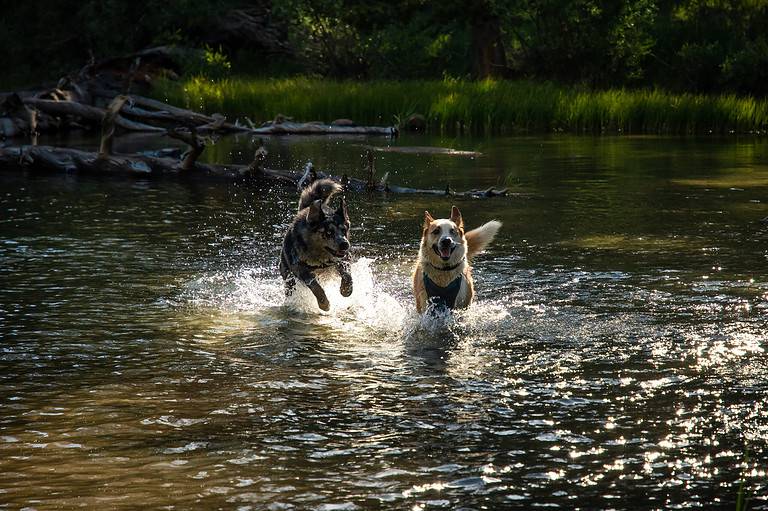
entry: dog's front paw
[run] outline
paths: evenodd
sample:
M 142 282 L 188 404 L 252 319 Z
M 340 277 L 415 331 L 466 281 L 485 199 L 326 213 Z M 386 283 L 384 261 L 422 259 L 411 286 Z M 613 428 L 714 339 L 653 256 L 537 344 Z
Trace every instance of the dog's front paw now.
M 352 294 L 353 290 L 353 284 L 351 276 L 344 276 L 341 281 L 340 292 L 343 297 L 348 297 Z

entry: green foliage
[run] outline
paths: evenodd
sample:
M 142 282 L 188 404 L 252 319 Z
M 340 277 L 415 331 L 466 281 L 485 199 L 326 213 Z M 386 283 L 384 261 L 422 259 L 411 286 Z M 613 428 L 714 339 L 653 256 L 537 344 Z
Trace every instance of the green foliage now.
M 480 133 L 516 133 L 566 131 L 578 133 L 742 133 L 768 130 L 768 101 L 728 94 L 717 95 L 673 94 L 654 89 L 635 90 L 617 89 L 601 91 L 558 86 L 550 82 L 495 80 L 471 81 L 451 79 L 436 81 L 373 81 L 361 82 L 326 80 L 306 78 L 276 79 L 231 78 L 217 81 L 195 78 L 182 83 L 166 81 L 157 89 L 156 96 L 162 100 L 207 112 L 221 112 L 232 118 L 246 116 L 255 121 L 271 120 L 280 113 L 300 120 L 330 122 L 337 118 L 350 118 L 360 123 L 384 125 L 403 120 L 414 112 L 426 116 L 430 129 L 450 132 L 465 131 Z
M 5 8 L 0 23 L 0 45 L 6 49 L 3 61 L 3 71 L 0 75 L 7 82 L 13 84 L 58 78 L 85 65 L 91 57 L 98 59 L 124 54 L 160 44 L 178 44 L 184 46 L 200 47 L 194 40 L 194 28 L 205 24 L 209 18 L 230 3 L 226 0 L 212 1 L 178 0 L 171 3 L 161 0 L 61 0 L 55 1 L 42 0 L 35 2 L 17 2 Z
M 768 24 L 768 2 L 761 0 L 686 0 L 677 2 L 659 2 L 663 9 L 652 35 L 658 41 L 656 51 L 660 65 L 656 66 L 653 79 L 670 88 L 702 92 L 720 91 L 724 90 L 761 95 L 768 93 L 768 84 L 761 77 L 765 76 L 764 64 L 768 59 L 768 48 L 765 43 L 765 28 Z M 752 65 L 760 67 L 748 69 Z
M 157 0 L 41 0 L 7 5 L 0 20 L 0 44 L 6 50 L 1 80 L 12 84 L 24 79 L 55 79 L 82 66 L 91 55 L 101 58 L 165 43 L 204 50 L 211 40 L 212 20 L 236 9 L 260 8 L 291 50 L 278 55 L 259 53 L 259 48 L 235 43 L 205 50 L 210 58 L 188 67 L 191 74 L 225 77 L 233 67 L 237 72 L 296 74 L 345 79 L 378 79 L 505 78 L 532 79 L 601 89 L 630 87 L 692 92 L 729 92 L 765 96 L 768 92 L 768 2 L 761 0 L 475 0 L 398 0 L 179 0 L 172 2 Z
M 521 69 L 536 77 L 568 82 L 579 82 L 600 86 L 611 84 L 625 84 L 642 77 L 644 60 L 654 44 L 647 32 L 655 17 L 655 6 L 653 0 L 630 1 L 600 0 L 520 0 L 515 2 L 516 8 L 503 13 L 509 46 L 517 49 L 515 59 Z
M 376 52 L 372 58 L 372 66 L 368 73 L 370 78 L 389 78 L 393 77 L 428 78 L 435 76 L 435 70 L 440 70 L 440 76 L 465 76 L 469 74 L 467 49 L 469 36 L 466 28 L 457 23 L 452 26 L 442 27 L 435 26 L 427 15 L 417 14 L 403 24 L 390 25 L 382 29 L 376 36 Z
M 477 72 L 477 59 L 496 44 L 493 33 L 498 30 L 503 51 L 502 62 L 494 62 L 496 76 L 535 78 L 600 88 L 649 85 L 694 92 L 727 91 L 765 95 L 768 91 L 767 67 L 768 53 L 764 30 L 768 23 L 768 2 L 727 0 L 480 0 L 469 3 L 457 0 L 408 0 L 397 2 L 346 0 L 288 0 L 275 9 L 282 18 L 291 21 L 291 32 L 297 53 L 312 73 L 336 78 L 409 79 L 448 77 L 466 78 Z
M 214 49 L 206 44 L 200 53 L 192 53 L 182 65 L 185 74 L 192 76 L 204 77 L 208 79 L 222 79 L 229 75 L 231 71 L 232 65 L 228 57 L 223 51 L 221 47 Z
M 745 93 L 753 93 L 763 96 L 768 95 L 768 38 L 764 36 L 746 43 L 744 47 L 725 57 L 722 67 L 723 80 L 727 88 Z

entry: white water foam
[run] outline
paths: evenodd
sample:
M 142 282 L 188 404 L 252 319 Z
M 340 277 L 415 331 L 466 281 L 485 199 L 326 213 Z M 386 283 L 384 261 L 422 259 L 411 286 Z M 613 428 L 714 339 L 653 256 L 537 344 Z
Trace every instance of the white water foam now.
M 320 280 L 332 307 L 327 312 L 320 310 L 314 296 L 306 286 L 298 284 L 293 294 L 286 298 L 282 278 L 271 268 L 244 268 L 205 275 L 187 284 L 181 294 L 182 302 L 199 309 L 218 311 L 223 316 L 219 322 L 243 322 L 250 324 L 267 318 L 271 321 L 289 321 L 297 319 L 320 326 L 341 337 L 371 342 L 401 339 L 411 344 L 442 344 L 451 339 L 482 338 L 496 335 L 510 324 L 510 305 L 506 299 L 482 300 L 461 311 L 434 310 L 422 315 L 416 312 L 411 290 L 410 276 L 399 272 L 378 273 L 374 266 L 375 260 L 363 257 L 351 265 L 354 291 L 350 297 L 340 295 L 340 277 L 334 274 L 324 276 Z
M 373 260 L 368 258 L 362 258 L 352 264 L 353 292 L 350 297 L 343 297 L 340 292 L 340 276 L 331 273 L 320 280 L 332 307 L 329 312 L 320 311 L 313 293 L 305 286 L 300 283 L 293 294 L 284 301 L 287 306 L 297 311 L 310 314 L 314 313 L 319 314 L 321 323 L 333 322 L 333 319 L 339 319 L 345 322 L 355 322 L 374 329 L 398 330 L 408 313 L 402 299 L 387 291 L 382 283 L 377 281 L 371 268 Z

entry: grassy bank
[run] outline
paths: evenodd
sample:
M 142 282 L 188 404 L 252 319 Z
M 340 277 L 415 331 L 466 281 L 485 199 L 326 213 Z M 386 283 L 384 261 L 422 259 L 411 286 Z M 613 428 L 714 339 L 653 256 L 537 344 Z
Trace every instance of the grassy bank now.
M 303 121 L 317 120 L 327 122 L 340 118 L 350 118 L 361 124 L 389 125 L 397 123 L 414 113 L 424 114 L 432 130 L 456 131 L 460 125 L 466 130 L 477 133 L 507 133 L 564 131 L 578 133 L 598 133 L 602 132 L 686 134 L 693 133 L 765 132 L 768 128 L 768 100 L 726 95 L 673 94 L 657 90 L 626 90 L 588 91 L 529 81 L 407 81 L 343 82 L 308 78 L 274 79 L 234 78 L 216 81 L 194 78 L 179 82 L 160 82 L 153 93 L 157 98 L 200 111 L 225 113 L 229 118 L 247 117 L 258 123 L 282 114 Z

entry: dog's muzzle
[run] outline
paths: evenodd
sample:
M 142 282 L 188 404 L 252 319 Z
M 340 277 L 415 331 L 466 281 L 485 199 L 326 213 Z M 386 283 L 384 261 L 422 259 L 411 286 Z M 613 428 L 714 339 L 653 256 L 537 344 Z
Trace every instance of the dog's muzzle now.
M 444 261 L 449 260 L 452 254 L 456 247 L 456 245 L 452 239 L 448 238 L 442 238 L 438 244 L 433 245 L 433 249 L 440 258 Z
M 348 252 L 350 247 L 350 243 L 345 239 L 341 239 L 337 244 L 338 249 L 334 249 L 330 247 L 325 247 L 326 251 L 330 253 L 333 256 L 337 258 L 342 258 L 346 256 Z

